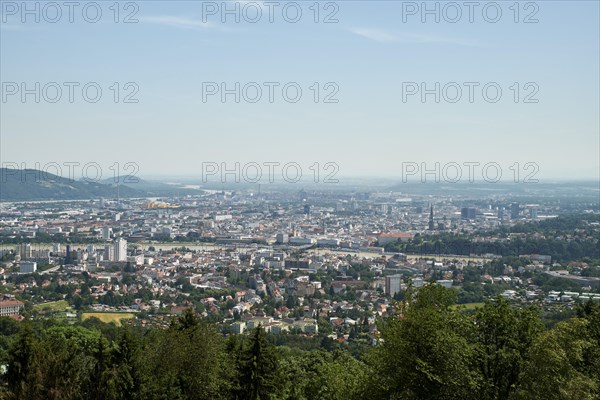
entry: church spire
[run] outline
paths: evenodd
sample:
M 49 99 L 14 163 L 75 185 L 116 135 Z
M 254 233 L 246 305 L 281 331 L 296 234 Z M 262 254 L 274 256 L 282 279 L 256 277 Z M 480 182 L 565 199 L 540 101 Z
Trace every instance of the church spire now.
M 433 211 L 433 205 L 431 205 L 430 208 L 429 222 L 428 227 L 429 231 L 434 230 L 434 226 Z

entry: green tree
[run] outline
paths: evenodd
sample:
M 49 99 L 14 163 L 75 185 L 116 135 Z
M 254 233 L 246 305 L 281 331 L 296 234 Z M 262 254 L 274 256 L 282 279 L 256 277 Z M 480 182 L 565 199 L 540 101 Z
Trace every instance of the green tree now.
M 148 336 L 143 351 L 142 363 L 143 367 L 143 375 L 147 377 L 142 384 L 142 399 L 181 399 L 197 400 L 222 399 L 226 397 L 231 379 L 231 375 L 227 368 L 229 364 L 223 348 L 223 342 L 213 326 L 199 320 L 192 312 L 188 311 L 166 330 L 154 331 Z
M 598 359 L 598 342 L 592 338 L 588 329 L 590 322 L 584 319 L 576 318 L 557 324 L 555 328 L 540 335 L 533 343 L 528 360 L 524 365 L 520 384 L 515 398 L 521 400 L 545 399 L 550 400 L 591 400 L 599 398 L 599 389 L 598 370 L 600 366 Z
M 39 394 L 40 388 L 38 387 L 39 383 L 34 379 L 36 367 L 37 343 L 31 326 L 26 325 L 11 350 L 9 356 L 9 364 L 5 379 L 8 384 L 9 391 L 14 399 L 35 399 L 40 398 Z
M 276 394 L 278 385 L 277 374 L 277 358 L 272 346 L 268 343 L 264 329 L 259 325 L 252 333 L 249 339 L 243 348 L 242 355 L 239 361 L 238 369 L 239 377 L 239 386 L 236 394 L 236 398 L 242 400 L 261 400 L 274 399 Z
M 16 342 L 11 352 L 7 378 L 9 389 L 13 396 L 18 399 L 46 400 L 61 399 L 78 399 L 86 396 L 95 363 L 93 352 L 95 343 L 103 339 L 98 332 L 75 326 L 53 326 L 41 332 L 41 337 L 36 336 L 27 326 Z
M 456 292 L 437 285 L 428 285 L 418 290 L 415 300 L 407 293 L 408 300 L 402 304 L 399 317 L 389 320 L 381 326 L 382 343 L 367 356 L 367 360 L 374 370 L 368 396 L 375 399 L 478 399 L 477 386 L 479 375 L 475 367 L 475 355 L 474 346 L 468 340 L 472 335 L 472 326 L 467 317 L 450 307 L 456 299 Z
M 108 349 L 104 346 L 102 341 L 100 341 L 96 352 L 97 366 L 94 375 L 94 398 L 105 400 L 126 400 L 139 398 L 139 391 L 143 382 L 142 373 L 140 363 L 140 346 L 139 339 L 131 332 L 129 328 L 122 328 L 118 339 L 114 344 L 112 348 Z
M 368 369 L 365 364 L 357 360 L 345 351 L 337 351 L 332 354 L 327 354 L 322 362 L 318 364 L 313 379 L 307 382 L 307 399 L 324 400 L 348 400 L 362 398 L 369 398 L 368 394 L 364 397 L 364 385 L 367 380 Z
M 476 327 L 477 357 L 479 368 L 483 378 L 480 395 L 480 399 L 509 399 L 518 383 L 522 366 L 527 357 L 532 343 L 543 328 L 538 312 L 534 308 L 514 309 L 505 299 L 498 298 L 494 301 L 488 301 L 475 316 Z

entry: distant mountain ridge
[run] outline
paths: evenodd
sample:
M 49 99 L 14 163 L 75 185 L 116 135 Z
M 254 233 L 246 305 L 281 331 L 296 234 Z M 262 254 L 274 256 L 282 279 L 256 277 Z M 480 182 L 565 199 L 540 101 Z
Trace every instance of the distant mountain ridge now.
M 0 168 L 0 201 L 66 200 L 82 200 L 100 198 L 114 198 L 118 196 L 122 198 L 199 194 L 204 191 L 193 189 L 186 189 L 157 182 L 150 182 L 137 178 L 137 182 L 129 183 L 133 179 L 125 177 L 107 179 L 96 182 L 85 180 L 76 180 L 33 169 L 21 169 Z M 118 186 L 115 182 L 121 182 Z
M 96 182 L 83 180 L 74 180 L 38 170 L 30 169 L 18 169 L 0 168 L 0 201 L 9 201 L 48 200 L 59 200 L 66 199 L 71 200 L 90 199 L 102 197 L 117 197 L 117 187 Z M 123 185 L 119 185 L 118 193 L 119 197 L 145 197 L 145 192 Z

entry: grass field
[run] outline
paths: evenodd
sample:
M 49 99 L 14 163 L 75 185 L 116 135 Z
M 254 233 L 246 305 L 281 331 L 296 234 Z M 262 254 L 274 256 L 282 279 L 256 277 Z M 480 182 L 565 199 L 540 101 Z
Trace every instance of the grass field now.
M 82 313 L 82 321 L 92 317 L 98 318 L 101 322 L 108 323 L 115 322 L 116 325 L 119 326 L 121 325 L 121 320 L 126 319 L 134 318 L 134 313 L 113 313 L 95 312 L 90 313 Z
M 37 304 L 32 307 L 37 311 L 41 311 L 58 312 L 69 311 L 73 309 L 66 300 L 59 300 L 59 301 Z
M 473 303 L 457 304 L 452 306 L 452 308 L 458 309 L 475 310 L 484 306 L 484 303 L 480 302 L 478 303 Z

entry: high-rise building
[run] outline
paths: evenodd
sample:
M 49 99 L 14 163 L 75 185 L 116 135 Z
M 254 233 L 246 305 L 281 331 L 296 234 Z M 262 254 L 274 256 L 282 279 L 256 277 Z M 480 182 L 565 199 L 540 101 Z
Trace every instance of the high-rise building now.
M 389 294 L 393 296 L 401 291 L 401 287 L 402 281 L 403 276 L 399 274 L 395 275 L 390 275 L 385 277 L 385 290 L 386 294 Z
M 127 241 L 122 238 L 118 238 L 114 244 L 115 249 L 114 250 L 114 255 L 115 261 L 127 261 Z
M 104 251 L 104 260 L 109 261 L 115 261 L 115 249 L 114 244 L 112 245 L 106 245 Z
M 276 240 L 277 244 L 284 244 L 289 242 L 289 235 L 286 233 L 280 233 L 276 235 Z
M 32 251 L 31 244 L 29 243 L 24 243 L 17 245 L 16 249 L 22 260 L 24 260 L 32 258 Z
M 109 240 L 111 237 L 112 232 L 112 228 L 108 227 L 109 226 L 104 226 L 102 229 L 102 236 L 103 240 Z
M 511 209 L 511 219 L 513 219 L 514 220 L 519 218 L 520 210 L 520 208 L 519 203 L 512 203 L 511 206 L 510 211 Z
M 69 244 L 67 244 L 66 249 L 65 262 L 63 263 L 67 264 L 71 264 L 72 263 L 72 259 L 71 248 Z
M 465 207 L 461 209 L 461 218 L 467 220 L 474 220 L 476 217 L 476 209 L 471 207 Z
M 538 208 L 536 207 L 532 207 L 530 210 L 530 216 L 532 220 L 537 220 L 538 218 Z

